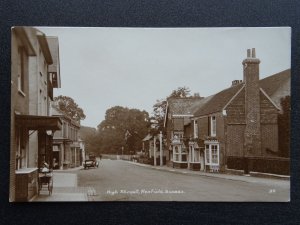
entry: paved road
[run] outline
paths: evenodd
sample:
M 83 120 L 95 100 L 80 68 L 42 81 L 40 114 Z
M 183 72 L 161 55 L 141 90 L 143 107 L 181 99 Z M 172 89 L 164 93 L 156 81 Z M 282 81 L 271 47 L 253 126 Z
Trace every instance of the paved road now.
M 96 201 L 230 201 L 281 201 L 285 202 L 289 201 L 289 181 L 275 180 L 271 179 L 269 180 L 258 178 L 253 182 L 238 181 L 219 178 L 185 174 L 180 174 L 172 172 L 153 169 L 132 164 L 126 161 L 114 160 L 102 160 L 99 167 L 95 169 L 81 170 L 77 171 L 78 175 L 78 186 L 89 188 L 89 200 Z

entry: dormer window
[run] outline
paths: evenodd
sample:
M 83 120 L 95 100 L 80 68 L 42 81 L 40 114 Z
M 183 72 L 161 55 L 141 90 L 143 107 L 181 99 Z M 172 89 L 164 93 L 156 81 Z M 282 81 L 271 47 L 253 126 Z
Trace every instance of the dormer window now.
M 213 137 L 217 136 L 216 135 L 216 117 L 215 116 L 211 116 L 211 134 L 209 134 Z

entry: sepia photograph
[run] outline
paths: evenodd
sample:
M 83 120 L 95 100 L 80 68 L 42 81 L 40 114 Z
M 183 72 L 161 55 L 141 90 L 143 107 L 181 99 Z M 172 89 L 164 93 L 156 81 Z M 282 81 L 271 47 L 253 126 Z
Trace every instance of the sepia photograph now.
M 103 27 L 53 27 L 13 26 L 11 30 L 11 99 L 9 197 L 9 202 L 90 202 L 135 201 L 200 202 L 290 202 L 290 170 L 291 27 L 155 28 Z

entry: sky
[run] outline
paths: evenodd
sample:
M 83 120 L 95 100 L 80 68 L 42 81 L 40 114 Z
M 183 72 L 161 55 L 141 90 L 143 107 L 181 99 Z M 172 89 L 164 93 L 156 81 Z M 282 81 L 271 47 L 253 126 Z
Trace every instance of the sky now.
M 106 110 L 114 106 L 120 106 L 148 111 L 151 116 L 156 100 L 166 98 L 176 88 L 186 86 L 191 90 L 191 94 L 198 93 L 204 97 L 209 96 L 229 87 L 233 80 L 243 80 L 242 60 L 246 58 L 247 49 L 256 48 L 256 57 L 260 59 L 260 79 L 290 68 L 291 42 L 291 29 L 287 27 L 275 28 L 110 28 L 50 27 L 36 27 L 48 36 L 57 36 L 59 41 L 61 88 L 54 90 L 54 96 L 65 95 L 73 98 L 84 111 L 87 117 L 81 121 L 81 125 L 96 128 L 104 118 Z

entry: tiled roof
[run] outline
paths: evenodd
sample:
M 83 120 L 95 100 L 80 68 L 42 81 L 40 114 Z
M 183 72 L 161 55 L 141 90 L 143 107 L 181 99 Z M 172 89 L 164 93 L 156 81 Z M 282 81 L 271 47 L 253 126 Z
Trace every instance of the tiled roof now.
M 208 98 L 206 102 L 206 104 L 204 104 L 195 112 L 194 116 L 199 116 L 208 114 L 216 112 L 218 112 L 223 109 L 223 108 L 237 92 L 238 91 L 242 88 L 244 84 L 242 83 L 224 90 L 214 95 L 207 97 Z
M 173 115 L 193 115 L 196 106 L 197 108 L 202 106 L 202 102 L 204 98 L 186 97 L 188 98 L 169 98 L 168 101 L 168 113 L 170 113 Z
M 282 107 L 280 105 L 280 99 L 285 96 L 290 95 L 291 95 L 291 73 L 290 69 L 289 69 L 273 75 L 260 80 L 260 85 L 261 87 L 268 95 L 274 102 L 278 107 Z
M 260 86 L 275 103 L 278 106 L 280 106 L 280 98 L 287 95 L 290 95 L 290 71 L 289 69 L 273 75 L 265 78 L 259 81 L 260 82 Z M 238 91 L 242 88 L 244 84 L 242 83 L 235 86 L 226 89 L 221 91 L 214 95 L 207 97 L 203 99 L 204 104 L 197 108 L 196 113 L 195 111 L 194 116 L 199 116 L 206 115 L 211 113 L 220 112 L 224 107 Z

